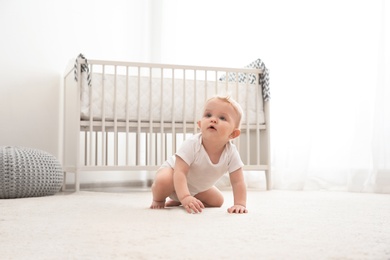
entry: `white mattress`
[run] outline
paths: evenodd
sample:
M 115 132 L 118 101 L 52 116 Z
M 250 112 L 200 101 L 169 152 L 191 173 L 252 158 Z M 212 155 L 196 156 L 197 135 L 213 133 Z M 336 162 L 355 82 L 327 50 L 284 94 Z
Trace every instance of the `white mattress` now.
M 140 86 L 138 86 L 138 77 L 132 76 L 128 76 L 128 102 L 126 102 L 126 76 L 121 75 L 117 75 L 116 84 L 116 90 L 114 85 L 115 79 L 114 75 L 108 74 L 92 73 L 92 84 L 91 91 L 88 86 L 86 78 L 86 73 L 82 73 L 81 102 L 81 119 L 88 120 L 91 112 L 95 121 L 101 121 L 104 117 L 106 121 L 113 121 L 115 118 L 119 121 L 138 121 L 138 114 L 141 121 L 166 122 L 195 122 L 199 120 L 205 100 L 214 95 L 229 95 L 239 102 L 242 107 L 244 112 L 242 124 L 246 124 L 247 119 L 249 119 L 249 124 L 264 123 L 264 118 L 262 92 L 260 85 L 250 84 L 248 85 L 239 83 L 237 87 L 236 82 L 212 81 L 197 80 L 195 85 L 194 80 L 152 78 L 151 80 L 147 77 L 140 77 Z M 92 105 L 90 105 L 90 95 L 92 95 Z M 256 109 L 260 110 L 256 117 Z M 128 103 L 128 109 L 125 108 Z

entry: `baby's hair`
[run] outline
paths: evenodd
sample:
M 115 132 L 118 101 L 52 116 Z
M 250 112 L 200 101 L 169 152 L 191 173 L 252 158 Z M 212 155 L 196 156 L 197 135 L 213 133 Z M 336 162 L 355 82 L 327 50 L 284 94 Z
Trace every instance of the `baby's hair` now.
M 232 105 L 238 116 L 238 122 L 236 122 L 236 127 L 239 128 L 240 128 L 242 116 L 243 114 L 243 110 L 240 104 L 235 100 L 229 96 L 228 95 L 226 96 L 217 95 L 210 98 L 206 101 L 206 105 L 210 100 L 215 99 L 217 99 L 228 103 Z

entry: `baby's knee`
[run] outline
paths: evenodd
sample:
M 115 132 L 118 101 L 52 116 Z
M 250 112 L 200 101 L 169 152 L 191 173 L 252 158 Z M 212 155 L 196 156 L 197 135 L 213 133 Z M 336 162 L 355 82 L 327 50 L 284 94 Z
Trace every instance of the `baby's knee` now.
M 208 201 L 204 201 L 203 204 L 207 207 L 222 207 L 223 203 L 224 203 L 224 199 L 222 198 L 213 198 L 213 199 Z
M 222 207 L 222 206 L 224 203 L 224 198 L 225 197 L 221 196 L 217 198 L 216 197 L 215 206 L 216 207 Z
M 153 189 L 165 187 L 169 187 L 173 186 L 173 178 L 172 173 L 167 170 L 168 171 L 161 171 L 157 173 L 155 178 L 153 181 L 151 188 Z
M 224 202 L 224 198 L 222 193 L 215 187 L 213 187 L 203 192 L 197 194 L 195 197 L 202 201 L 205 206 L 208 207 L 220 207 L 222 206 Z

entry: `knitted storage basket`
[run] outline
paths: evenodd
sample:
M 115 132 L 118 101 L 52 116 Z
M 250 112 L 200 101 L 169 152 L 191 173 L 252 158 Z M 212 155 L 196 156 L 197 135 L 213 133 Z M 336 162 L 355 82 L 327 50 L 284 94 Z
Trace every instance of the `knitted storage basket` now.
M 35 197 L 53 195 L 59 191 L 63 183 L 63 174 L 61 165 L 55 157 L 46 152 L 36 149 L 22 147 L 0 146 L 0 199 L 22 198 L 29 197 Z

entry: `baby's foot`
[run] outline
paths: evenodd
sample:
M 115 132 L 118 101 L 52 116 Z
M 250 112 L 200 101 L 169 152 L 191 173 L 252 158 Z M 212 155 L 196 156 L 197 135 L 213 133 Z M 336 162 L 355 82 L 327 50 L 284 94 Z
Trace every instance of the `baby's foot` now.
M 152 209 L 163 209 L 165 206 L 165 201 L 153 201 L 150 207 Z
M 171 200 L 170 200 L 166 202 L 165 205 L 167 207 L 171 207 L 180 206 L 181 204 L 182 203 L 177 201 Z

